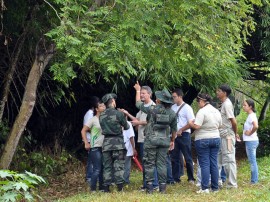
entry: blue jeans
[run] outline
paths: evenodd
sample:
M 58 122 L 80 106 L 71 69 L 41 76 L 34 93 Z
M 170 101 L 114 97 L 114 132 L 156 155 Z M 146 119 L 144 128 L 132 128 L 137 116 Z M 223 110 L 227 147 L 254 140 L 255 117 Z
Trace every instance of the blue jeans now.
M 201 170 L 198 158 L 197 160 L 197 183 L 201 184 L 202 177 L 201 176 Z M 211 184 L 211 175 L 209 179 L 209 184 Z
M 174 181 L 172 174 L 172 169 L 171 162 L 170 153 L 168 153 L 166 158 L 167 172 L 167 183 L 173 183 Z
M 256 159 L 256 151 L 259 144 L 259 143 L 258 139 L 257 141 L 245 141 L 246 151 L 248 159 L 250 164 L 251 172 L 251 183 L 254 184 L 258 182 L 258 167 Z
M 86 170 L 86 180 L 90 185 L 91 179 L 91 178 L 93 170 L 93 166 L 91 156 L 91 150 L 89 150 L 88 153 L 87 161 Z
M 90 186 L 92 191 L 95 191 L 96 189 L 97 181 L 99 178 L 99 183 L 100 187 L 100 189 L 103 183 L 103 179 L 102 164 L 102 149 L 101 147 L 97 147 L 95 148 L 91 148 L 91 157 L 93 165 L 93 169 Z
M 171 154 L 172 162 L 172 170 L 174 181 L 179 182 L 181 181 L 180 178 L 184 173 L 183 168 L 184 165 L 183 160 L 182 153 L 186 162 L 186 167 L 187 171 L 188 181 L 193 180 L 194 182 L 193 167 L 193 162 L 191 148 L 191 138 L 190 133 L 186 132 L 184 132 L 183 131 L 182 136 L 176 138 L 175 141 L 174 150 L 172 150 L 172 156 Z
M 211 187 L 213 191 L 219 190 L 218 189 L 218 183 L 219 175 L 218 162 L 217 157 L 218 159 L 218 153 L 220 145 L 220 138 L 211 138 L 207 139 L 195 140 L 195 145 L 197 152 L 200 168 L 201 166 L 201 176 L 202 174 L 201 186 L 202 190 L 208 189 L 209 187 L 209 179 L 211 173 Z
M 125 183 L 129 184 L 130 182 L 129 180 L 131 168 L 131 162 L 132 156 L 126 156 L 125 159 L 124 175 L 124 177 Z

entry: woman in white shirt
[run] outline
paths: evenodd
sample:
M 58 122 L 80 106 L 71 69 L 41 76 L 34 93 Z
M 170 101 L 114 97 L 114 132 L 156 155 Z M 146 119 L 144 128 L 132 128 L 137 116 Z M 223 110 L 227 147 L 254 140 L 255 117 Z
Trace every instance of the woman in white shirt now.
M 202 177 L 201 182 L 201 189 L 196 193 L 209 193 L 209 178 L 211 174 L 211 187 L 212 191 L 218 191 L 219 187 L 218 186 L 219 171 L 218 170 L 218 153 L 220 146 L 220 136 L 218 128 L 222 126 L 222 120 L 220 112 L 210 104 L 211 98 L 208 94 L 201 93 L 197 97 L 197 101 L 200 108 L 196 115 L 195 120 L 190 120 L 189 124 L 195 131 L 195 145 L 197 152 L 199 164 L 201 168 L 201 173 Z
M 253 100 L 245 100 L 243 104 L 243 109 L 248 115 L 248 116 L 244 125 L 243 135 L 243 139 L 245 142 L 246 151 L 248 159 L 250 164 L 251 172 L 251 184 L 256 184 L 258 181 L 258 167 L 256 159 L 256 151 L 259 144 L 259 141 L 257 133 L 258 125 L 258 121 L 255 112 L 255 104 Z

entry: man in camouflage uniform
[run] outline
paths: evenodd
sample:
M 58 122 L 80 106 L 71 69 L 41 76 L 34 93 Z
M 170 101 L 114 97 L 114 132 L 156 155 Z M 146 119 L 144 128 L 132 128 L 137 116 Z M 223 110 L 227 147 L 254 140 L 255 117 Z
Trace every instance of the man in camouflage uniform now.
M 166 158 L 168 150 L 172 150 L 174 147 L 174 140 L 176 135 L 177 127 L 177 120 L 175 112 L 170 108 L 173 102 L 171 94 L 167 90 L 159 91 L 155 91 L 157 105 L 153 106 L 145 107 L 143 103 L 140 100 L 140 90 L 141 88 L 138 82 L 133 86 L 136 90 L 136 107 L 142 111 L 147 114 L 147 124 L 145 128 L 144 152 L 143 161 L 145 169 L 145 175 L 147 186 L 146 184 L 147 193 L 153 193 L 154 167 L 157 168 L 159 184 L 159 190 L 161 193 L 165 193 L 166 187 L 167 175 Z M 172 135 L 170 139 L 170 132 L 172 132 Z
M 102 97 L 102 101 L 106 106 L 106 111 L 102 112 L 99 118 L 102 131 L 102 133 L 104 136 L 103 149 L 102 147 L 103 153 L 103 165 L 104 191 L 109 193 L 109 187 L 112 182 L 112 177 L 114 174 L 114 179 L 117 186 L 118 191 L 122 191 L 123 188 L 124 178 L 123 179 L 126 151 L 123 138 L 122 126 L 125 130 L 129 129 L 129 125 L 123 113 L 115 109 L 116 105 L 115 99 L 117 98 L 116 94 L 110 93 L 112 94 L 107 94 Z

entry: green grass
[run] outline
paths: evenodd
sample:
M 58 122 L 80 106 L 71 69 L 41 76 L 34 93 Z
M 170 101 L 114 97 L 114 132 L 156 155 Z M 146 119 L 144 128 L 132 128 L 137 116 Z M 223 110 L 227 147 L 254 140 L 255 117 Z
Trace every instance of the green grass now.
M 259 169 L 259 176 L 260 182 L 256 185 L 250 185 L 250 170 L 249 163 L 245 160 L 238 162 L 238 189 L 230 189 L 222 188 L 218 193 L 202 194 L 198 194 L 195 192 L 199 189 L 194 185 L 190 184 L 186 181 L 187 177 L 183 177 L 181 183 L 176 185 L 167 186 L 167 194 L 161 194 L 157 192 L 152 195 L 149 195 L 139 191 L 138 190 L 142 183 L 142 174 L 136 170 L 131 173 L 131 185 L 125 187 L 125 191 L 121 193 L 116 192 L 115 187 L 113 188 L 113 192 L 108 194 L 103 193 L 99 192 L 95 193 L 81 193 L 77 195 L 56 201 L 61 202 L 87 202 L 91 201 L 104 202 L 110 202 L 115 201 L 119 202 L 124 201 L 142 202 L 155 201 L 186 201 L 184 202 L 193 201 L 214 202 L 229 201 L 234 202 L 243 201 L 247 202 L 252 201 L 264 201 L 270 201 L 270 173 L 269 169 L 270 161 L 270 157 L 266 157 L 258 159 Z

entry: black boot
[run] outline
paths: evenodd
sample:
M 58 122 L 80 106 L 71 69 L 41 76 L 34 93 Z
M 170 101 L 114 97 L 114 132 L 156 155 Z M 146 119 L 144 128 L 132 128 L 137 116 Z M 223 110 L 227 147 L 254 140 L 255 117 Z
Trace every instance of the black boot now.
M 159 185 L 159 189 L 160 193 L 163 193 L 163 195 L 166 191 L 166 183 L 160 183 Z
M 153 184 L 151 183 L 147 183 L 146 188 L 146 193 L 151 194 L 153 193 Z
M 120 191 L 118 192 L 123 191 L 123 183 L 119 184 L 117 184 L 117 191 Z
M 103 186 L 104 190 L 105 193 L 109 193 L 110 192 L 109 187 L 110 186 L 107 185 Z

